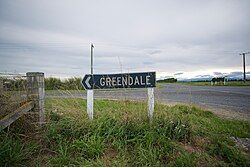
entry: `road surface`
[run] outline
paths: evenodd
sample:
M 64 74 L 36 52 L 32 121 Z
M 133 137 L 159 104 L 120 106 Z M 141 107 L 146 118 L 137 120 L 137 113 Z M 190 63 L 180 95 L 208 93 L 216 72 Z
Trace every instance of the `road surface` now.
M 155 89 L 155 97 L 157 101 L 163 102 L 169 104 L 174 104 L 179 103 L 196 105 L 210 110 L 222 116 L 228 117 L 232 117 L 244 119 L 250 119 L 250 87 L 246 86 L 242 87 L 220 86 L 197 86 L 178 84 L 165 84 L 158 88 Z M 95 90 L 94 97 L 97 98 L 120 99 L 124 99 L 141 100 L 147 98 L 147 89 L 117 89 L 115 90 Z M 86 98 L 86 92 L 73 92 L 55 91 L 49 92 L 49 90 L 46 94 L 47 97 L 81 97 Z

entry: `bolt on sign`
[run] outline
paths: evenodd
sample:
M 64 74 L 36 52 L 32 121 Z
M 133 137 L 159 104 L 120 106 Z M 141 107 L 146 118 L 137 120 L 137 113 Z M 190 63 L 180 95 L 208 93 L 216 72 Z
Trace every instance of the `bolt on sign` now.
M 103 89 L 122 88 L 144 88 L 155 87 L 156 77 L 155 72 L 144 72 L 142 73 L 131 73 L 111 74 L 97 74 L 91 75 L 89 74 L 84 76 L 82 83 L 83 87 L 88 90 L 89 89 Z

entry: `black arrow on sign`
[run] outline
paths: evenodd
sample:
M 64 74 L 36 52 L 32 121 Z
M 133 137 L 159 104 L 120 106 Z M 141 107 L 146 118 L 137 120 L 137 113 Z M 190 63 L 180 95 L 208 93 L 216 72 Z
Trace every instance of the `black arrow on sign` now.
M 82 82 L 81 82 L 84 88 L 87 89 L 93 89 L 93 84 L 92 75 L 85 75 L 83 79 L 82 78 Z

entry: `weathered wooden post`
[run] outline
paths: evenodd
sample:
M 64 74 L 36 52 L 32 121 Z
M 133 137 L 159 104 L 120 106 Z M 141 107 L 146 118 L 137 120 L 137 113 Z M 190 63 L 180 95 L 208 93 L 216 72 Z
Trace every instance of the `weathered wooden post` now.
M 4 87 L 3 84 L 3 80 L 0 76 L 0 91 L 2 91 Z
M 34 103 L 34 107 L 33 112 L 37 112 L 39 116 L 39 124 L 42 125 L 45 121 L 45 111 L 44 107 L 45 95 L 44 78 L 44 73 L 40 72 L 28 72 L 27 74 L 26 72 L 27 80 L 27 91 L 28 99 L 33 101 Z

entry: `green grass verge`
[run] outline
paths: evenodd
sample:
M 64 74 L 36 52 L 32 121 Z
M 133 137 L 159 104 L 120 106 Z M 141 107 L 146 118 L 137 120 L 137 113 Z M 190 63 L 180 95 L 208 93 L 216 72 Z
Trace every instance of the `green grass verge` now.
M 156 103 L 154 117 L 151 123 L 147 117 L 147 104 L 143 102 L 99 100 L 95 100 L 95 107 L 94 120 L 88 120 L 86 112 L 86 100 L 73 98 L 69 99 L 59 99 L 46 99 L 46 107 L 48 123 L 43 131 L 28 138 L 20 136 L 18 132 L 1 132 L 0 145 L 0 166 L 14 166 L 18 165 L 29 166 L 249 166 L 248 154 L 246 154 L 239 148 L 235 144 L 229 137 L 237 137 L 250 138 L 250 121 L 229 120 L 220 118 L 210 112 L 191 106 L 177 105 L 172 107 Z

